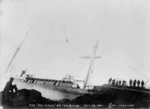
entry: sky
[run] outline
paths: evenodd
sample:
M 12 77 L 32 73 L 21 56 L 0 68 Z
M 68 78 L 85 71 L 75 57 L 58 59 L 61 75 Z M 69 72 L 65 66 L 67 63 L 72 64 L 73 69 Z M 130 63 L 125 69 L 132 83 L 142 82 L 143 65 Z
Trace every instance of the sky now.
M 32 28 L 18 53 L 9 70 L 9 73 L 17 74 L 19 75 L 23 69 L 27 69 L 27 73 L 32 74 L 36 77 L 52 79 L 62 79 L 67 74 L 73 75 L 75 79 L 84 80 L 86 76 L 90 62 L 88 59 L 81 59 L 82 56 L 92 56 L 93 48 L 97 40 L 99 40 L 99 46 L 97 52 L 97 56 L 101 56 L 101 58 L 94 60 L 93 73 L 89 83 L 97 85 L 106 83 L 110 77 L 124 80 L 135 79 L 144 80 L 146 83 L 150 78 L 150 30 L 150 0 L 77 0 L 2 0 L 0 6 L 0 48 L 1 72 L 4 72 L 15 51 L 26 35 L 30 28 Z M 146 87 L 150 87 L 150 82 L 148 82 Z

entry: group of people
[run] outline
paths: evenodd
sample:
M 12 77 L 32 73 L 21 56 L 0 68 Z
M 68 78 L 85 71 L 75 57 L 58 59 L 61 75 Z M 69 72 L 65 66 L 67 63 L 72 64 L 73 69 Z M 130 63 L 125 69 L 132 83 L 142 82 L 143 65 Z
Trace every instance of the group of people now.
M 135 79 L 134 82 L 131 78 L 129 81 L 129 86 L 132 87 L 140 87 L 144 88 L 144 84 L 145 84 L 143 80 L 142 81 L 138 80 Z
M 121 86 L 127 86 L 126 82 L 127 83 L 125 80 L 118 80 L 110 78 L 108 81 L 108 84 L 112 85 Z M 129 86 L 132 87 L 139 87 L 144 88 L 144 84 L 145 84 L 143 80 L 142 81 L 138 80 L 135 79 L 135 80 L 130 79 L 129 82 Z
M 108 84 L 112 85 L 121 86 L 126 86 L 126 81 L 124 80 L 118 80 L 110 78 L 108 81 Z

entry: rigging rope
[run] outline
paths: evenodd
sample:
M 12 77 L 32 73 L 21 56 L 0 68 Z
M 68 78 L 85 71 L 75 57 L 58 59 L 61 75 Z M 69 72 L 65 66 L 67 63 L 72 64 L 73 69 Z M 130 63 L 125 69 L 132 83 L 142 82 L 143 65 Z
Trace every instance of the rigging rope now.
M 115 56 L 112 56 L 112 57 L 117 59 L 117 61 L 127 66 L 129 67 L 127 68 L 129 68 L 135 71 L 135 72 L 149 80 L 150 80 L 150 78 L 144 75 L 140 72 L 128 64 L 124 62 L 119 61 Z
M 32 28 L 32 25 L 29 30 L 27 32 L 25 37 L 21 43 L 16 50 L 14 54 L 7 67 L 5 71 L 6 74 L 7 72 L 11 66 L 18 52 L 25 41 L 29 34 Z

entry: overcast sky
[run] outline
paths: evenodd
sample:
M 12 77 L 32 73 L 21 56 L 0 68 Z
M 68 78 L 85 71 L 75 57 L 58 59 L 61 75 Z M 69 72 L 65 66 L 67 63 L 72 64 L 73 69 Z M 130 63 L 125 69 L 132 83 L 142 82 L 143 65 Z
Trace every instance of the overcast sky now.
M 94 72 L 91 80 L 91 84 L 102 84 L 107 82 L 110 77 L 124 79 L 128 81 L 130 78 L 143 80 L 147 81 L 150 76 L 150 30 L 150 0 L 3 0 L 1 3 L 1 10 L 0 14 L 1 20 L 1 53 L 1 72 L 3 72 L 8 64 L 13 55 L 14 51 L 19 45 L 26 35 L 27 31 L 32 27 L 32 29 L 23 45 L 17 55 L 9 71 L 11 72 L 19 74 L 22 69 L 27 69 L 29 73 L 34 75 L 37 77 L 58 79 L 62 79 L 67 74 L 71 74 L 77 79 L 84 79 L 87 72 L 90 60 L 81 59 L 80 57 L 83 56 L 92 55 L 93 48 L 97 40 L 99 40 L 99 47 L 96 55 L 102 58 L 95 60 L 94 67 Z

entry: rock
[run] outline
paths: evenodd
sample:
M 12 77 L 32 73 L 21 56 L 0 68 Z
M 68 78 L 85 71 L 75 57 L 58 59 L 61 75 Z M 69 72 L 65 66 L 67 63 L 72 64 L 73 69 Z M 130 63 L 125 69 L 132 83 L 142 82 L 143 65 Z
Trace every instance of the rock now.
M 109 107 L 110 104 L 121 105 L 133 105 L 135 106 L 131 108 L 144 107 L 150 107 L 150 94 L 148 93 L 141 92 L 135 91 L 126 90 L 112 89 L 104 89 L 100 91 L 102 92 L 95 94 L 86 94 L 82 96 L 80 96 L 72 100 L 64 99 L 57 101 L 53 101 L 49 99 L 43 98 L 40 92 L 32 89 L 33 90 L 21 89 L 23 90 L 19 90 L 19 95 L 15 95 L 11 96 L 10 102 L 8 104 L 4 104 L 1 102 L 2 107 L 3 106 L 21 107 L 29 107 L 29 105 L 33 105 L 32 104 L 36 106 L 36 104 L 53 104 L 51 105 L 60 104 L 74 104 L 81 105 L 81 106 L 85 104 L 93 105 L 93 104 L 97 105 L 99 104 L 103 106 L 104 107 Z M 0 95 L 1 101 L 2 101 L 3 92 L 1 92 Z
M 88 104 L 102 104 L 105 108 L 105 106 L 108 107 L 110 103 L 117 105 L 134 105 L 134 107 L 150 107 L 150 94 L 142 92 L 133 91 L 127 90 L 109 89 L 107 90 L 102 90 L 102 93 L 96 94 L 88 94 L 78 97 L 71 101 L 72 104 L 81 104 L 79 105 Z
M 47 99 L 43 97 L 42 97 L 41 93 L 37 91 L 32 89 L 33 90 L 22 89 L 20 90 L 19 90 L 17 95 L 11 97 L 10 100 L 11 103 L 5 103 L 1 102 L 2 107 L 3 106 L 14 107 L 27 107 L 32 104 L 53 104 L 58 102 Z M 3 97 L 1 96 L 3 96 L 3 92 L 1 92 L 0 95 L 1 99 L 0 101 L 3 101 Z

